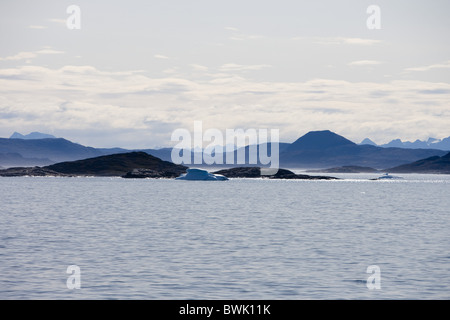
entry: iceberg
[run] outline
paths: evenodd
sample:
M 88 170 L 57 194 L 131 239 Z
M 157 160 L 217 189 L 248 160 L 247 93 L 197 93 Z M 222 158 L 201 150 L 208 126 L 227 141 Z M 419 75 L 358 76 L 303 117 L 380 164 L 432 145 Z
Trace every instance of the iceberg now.
M 206 181 L 204 180 L 213 181 L 221 181 L 228 180 L 228 178 L 222 175 L 209 173 L 208 171 L 199 169 L 187 169 L 187 173 L 175 178 L 177 180 L 197 180 Z
M 394 180 L 396 179 L 400 180 L 404 178 L 403 177 L 388 175 L 390 174 L 386 173 L 384 175 L 379 177 L 375 179 L 370 179 L 373 180 L 381 180 L 390 179 Z

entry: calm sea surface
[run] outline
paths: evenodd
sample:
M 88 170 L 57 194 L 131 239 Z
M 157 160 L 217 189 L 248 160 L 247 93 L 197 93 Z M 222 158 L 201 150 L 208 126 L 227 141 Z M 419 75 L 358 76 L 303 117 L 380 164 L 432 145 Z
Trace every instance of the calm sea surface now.
M 238 179 L 219 182 L 160 180 L 132 180 L 116 178 L 0 178 L 0 299 L 450 299 L 450 175 L 402 175 L 407 179 L 396 181 L 367 181 L 376 175 L 338 175 L 346 179 L 338 181 L 298 181 Z M 76 264 L 80 269 L 80 289 L 69 289 L 67 267 Z M 366 273 L 368 266 L 379 266 L 380 289 L 368 290 L 367 280 L 373 273 Z

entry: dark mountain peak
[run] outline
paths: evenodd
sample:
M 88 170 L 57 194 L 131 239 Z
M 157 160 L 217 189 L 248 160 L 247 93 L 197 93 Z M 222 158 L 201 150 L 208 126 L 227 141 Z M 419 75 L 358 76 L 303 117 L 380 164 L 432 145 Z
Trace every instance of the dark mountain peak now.
M 325 149 L 342 146 L 349 145 L 356 145 L 355 143 L 339 135 L 328 130 L 321 131 L 313 131 L 309 132 L 291 144 L 290 149 Z

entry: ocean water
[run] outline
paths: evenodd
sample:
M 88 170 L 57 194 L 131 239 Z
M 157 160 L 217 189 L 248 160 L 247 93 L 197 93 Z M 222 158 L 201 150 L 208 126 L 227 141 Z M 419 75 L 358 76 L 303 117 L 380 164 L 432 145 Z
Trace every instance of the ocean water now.
M 342 175 L 339 181 L 301 181 L 237 179 L 219 182 L 160 180 L 132 180 L 117 178 L 0 178 L 0 299 L 298 299 L 450 299 L 450 175 L 404 175 L 405 180 L 387 181 L 368 181 L 373 175 Z M 67 268 L 73 264 L 79 267 L 80 289 L 69 289 Z M 375 274 L 367 273 L 368 266 L 378 266 L 379 289 L 368 290 L 368 278 Z

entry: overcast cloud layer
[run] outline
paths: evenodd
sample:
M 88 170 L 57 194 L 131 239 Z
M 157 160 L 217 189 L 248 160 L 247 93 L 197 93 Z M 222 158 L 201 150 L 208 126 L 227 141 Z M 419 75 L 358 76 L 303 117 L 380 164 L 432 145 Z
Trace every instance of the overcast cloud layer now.
M 34 131 L 49 133 L 91 146 L 136 148 L 169 146 L 172 131 L 177 128 L 193 129 L 193 121 L 203 121 L 203 128 L 279 128 L 281 141 L 291 142 L 307 131 L 329 129 L 356 142 L 368 137 L 381 144 L 395 138 L 410 139 L 442 138 L 450 135 L 450 45 L 447 39 L 450 23 L 446 16 L 450 9 L 448 1 L 377 1 L 329 1 L 313 3 L 306 1 L 232 1 L 223 2 L 207 1 L 98 1 L 94 4 L 87 1 L 70 2 L 62 1 L 2 1 L 0 5 L 0 137 L 9 137 L 15 130 L 25 134 Z M 66 26 L 66 7 L 75 3 L 81 8 L 81 30 L 69 30 Z M 375 3 L 381 8 L 382 30 L 370 30 L 366 27 L 367 7 Z

